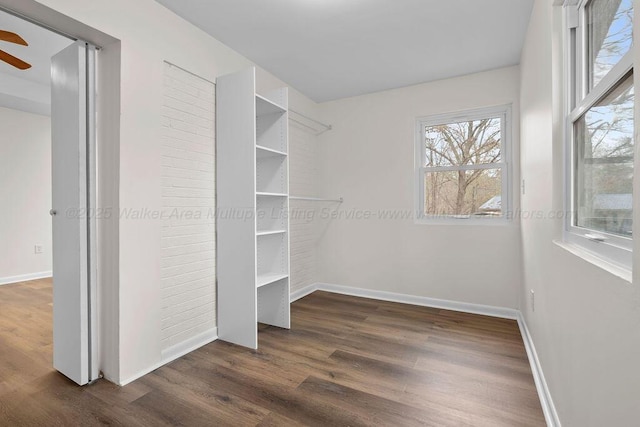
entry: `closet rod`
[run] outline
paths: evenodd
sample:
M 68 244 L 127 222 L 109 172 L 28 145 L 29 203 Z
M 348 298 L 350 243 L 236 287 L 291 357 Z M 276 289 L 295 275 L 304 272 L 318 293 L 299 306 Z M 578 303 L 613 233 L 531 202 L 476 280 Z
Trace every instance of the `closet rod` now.
M 341 197 L 338 199 L 328 199 L 322 198 L 304 197 L 300 197 L 290 196 L 289 199 L 294 200 L 315 201 L 328 202 L 332 202 L 343 203 L 343 198 Z
M 323 127 L 328 131 L 328 130 L 332 130 L 332 125 L 321 122 L 303 114 L 295 110 L 289 108 L 289 112 L 291 112 L 306 119 Z
M 317 129 L 291 117 L 288 119 L 298 124 L 299 125 L 304 127 L 314 132 L 316 136 L 318 136 L 323 133 L 327 131 L 328 130 L 324 130 L 318 131 L 318 129 Z

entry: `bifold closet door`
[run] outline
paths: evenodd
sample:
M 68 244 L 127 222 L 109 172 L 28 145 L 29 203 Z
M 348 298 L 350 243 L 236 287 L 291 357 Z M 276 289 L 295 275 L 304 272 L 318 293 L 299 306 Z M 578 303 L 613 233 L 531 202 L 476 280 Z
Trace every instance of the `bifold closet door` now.
M 95 315 L 95 288 L 94 264 L 91 260 L 95 256 L 90 249 L 95 235 L 93 220 L 89 214 L 94 205 L 92 199 L 95 195 L 92 189 L 95 184 L 92 175 L 94 168 L 93 107 L 93 61 L 94 49 L 83 42 L 77 42 L 52 57 L 52 95 L 51 99 L 52 147 L 52 207 L 51 211 L 53 236 L 53 358 L 54 368 L 81 386 L 96 378 L 98 369 L 93 358 L 97 354 L 93 350 L 92 333 L 96 326 L 92 319 Z

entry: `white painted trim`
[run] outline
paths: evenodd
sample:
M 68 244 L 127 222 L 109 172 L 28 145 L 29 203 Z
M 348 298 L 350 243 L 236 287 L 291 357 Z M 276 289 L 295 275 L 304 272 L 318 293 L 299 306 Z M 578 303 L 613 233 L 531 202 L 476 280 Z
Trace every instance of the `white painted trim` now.
M 291 303 L 318 290 L 346 295 L 368 298 L 385 301 L 396 302 L 482 315 L 517 320 L 528 358 L 536 387 L 547 425 L 551 427 L 562 427 L 544 376 L 543 372 L 533 341 L 521 312 L 515 309 L 490 306 L 402 294 L 322 283 L 315 283 L 297 291 L 291 294 Z
M 52 277 L 52 271 L 46 271 L 42 272 L 20 275 L 0 278 L 0 285 L 4 285 L 28 281 Z
M 350 287 L 324 283 L 317 283 L 314 290 L 319 290 L 341 294 L 374 299 L 385 301 L 396 302 L 443 309 L 462 312 L 516 320 L 518 316 L 518 310 L 507 308 L 476 304 L 446 300 L 381 291 Z
M 560 427 L 561 425 L 558 415 L 545 379 L 543 371 L 531 336 L 522 313 L 518 312 L 517 320 L 530 364 L 536 387 L 547 425 L 550 427 Z
M 628 284 L 632 284 L 632 271 L 624 266 L 616 264 L 596 253 L 590 251 L 583 246 L 579 244 L 556 240 L 552 242 L 557 246 L 567 251 L 573 255 L 582 259 L 585 261 L 590 263 L 627 282 Z
M 292 303 L 318 290 L 318 284 L 316 283 L 293 292 L 290 295 L 290 302 Z
M 177 344 L 162 351 L 161 355 L 162 361 L 165 364 L 177 359 L 178 358 L 218 339 L 218 332 L 217 327 L 206 331 L 205 331 L 183 342 Z
M 530 334 L 523 316 L 519 310 L 499 307 L 453 301 L 359 288 L 323 283 L 315 283 L 292 293 L 289 301 L 294 302 L 316 291 L 323 291 L 385 301 L 395 302 L 489 316 L 508 319 L 517 320 L 524 344 L 547 425 L 551 427 L 562 427 L 549 390 Z M 124 386 L 134 381 L 172 361 L 205 345 L 218 339 L 216 328 L 163 351 L 161 361 L 152 367 L 142 371 L 125 380 L 119 381 L 119 385 Z
M 124 386 L 142 377 L 167 364 L 197 349 L 218 339 L 218 331 L 217 327 L 199 334 L 181 343 L 175 345 L 161 352 L 161 361 L 151 367 L 141 371 L 126 379 L 118 382 L 118 385 Z
M 152 372 L 161 367 L 166 363 L 163 362 L 158 362 L 150 367 L 142 370 L 126 379 L 118 381 L 115 383 L 120 386 L 125 386 L 142 377 Z
M 460 225 L 467 221 L 469 225 L 485 225 L 489 224 L 508 225 L 513 224 L 513 216 L 508 214 L 513 212 L 512 194 L 513 190 L 512 179 L 512 166 L 513 160 L 511 156 L 513 127 L 512 116 L 512 103 L 507 104 L 446 113 L 415 118 L 414 157 L 414 173 L 415 177 L 414 200 L 414 223 L 422 225 Z M 432 217 L 425 214 L 424 209 L 425 182 L 424 175 L 429 172 L 467 170 L 475 169 L 500 169 L 502 174 L 502 186 L 501 191 L 503 216 L 499 217 L 489 217 L 479 218 L 471 216 L 467 218 L 455 218 L 443 216 Z M 430 126 L 485 119 L 487 118 L 501 118 L 501 162 L 492 163 L 481 165 L 469 165 L 445 167 L 431 167 L 425 165 L 424 127 Z

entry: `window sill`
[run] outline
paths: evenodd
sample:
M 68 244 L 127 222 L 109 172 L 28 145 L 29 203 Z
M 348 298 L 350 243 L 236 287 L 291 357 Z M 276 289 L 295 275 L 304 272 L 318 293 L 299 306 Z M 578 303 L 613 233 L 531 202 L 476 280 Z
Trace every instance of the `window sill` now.
M 448 225 L 455 226 L 487 226 L 491 227 L 498 226 L 510 226 L 514 224 L 514 221 L 506 219 L 487 219 L 483 220 L 475 219 L 425 219 L 417 218 L 413 220 L 415 225 L 429 225 L 444 226 Z
M 555 240 L 552 242 L 559 247 L 580 258 L 592 264 L 625 281 L 630 284 L 632 283 L 632 271 L 628 269 L 615 264 L 587 250 L 576 244 Z

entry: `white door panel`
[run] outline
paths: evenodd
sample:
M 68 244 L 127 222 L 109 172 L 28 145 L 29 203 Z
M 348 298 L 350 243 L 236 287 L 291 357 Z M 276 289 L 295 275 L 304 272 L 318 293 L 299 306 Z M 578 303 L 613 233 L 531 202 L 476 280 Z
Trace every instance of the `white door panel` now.
M 52 57 L 52 168 L 53 274 L 53 338 L 54 368 L 80 385 L 86 384 L 95 378 L 96 367 L 91 355 L 91 332 L 96 326 L 92 321 L 93 309 L 91 287 L 95 286 L 91 248 L 93 223 L 89 216 L 93 195 L 92 184 L 93 161 L 92 110 L 88 95 L 93 87 L 87 73 L 88 64 L 94 52 L 83 42 L 77 42 Z

